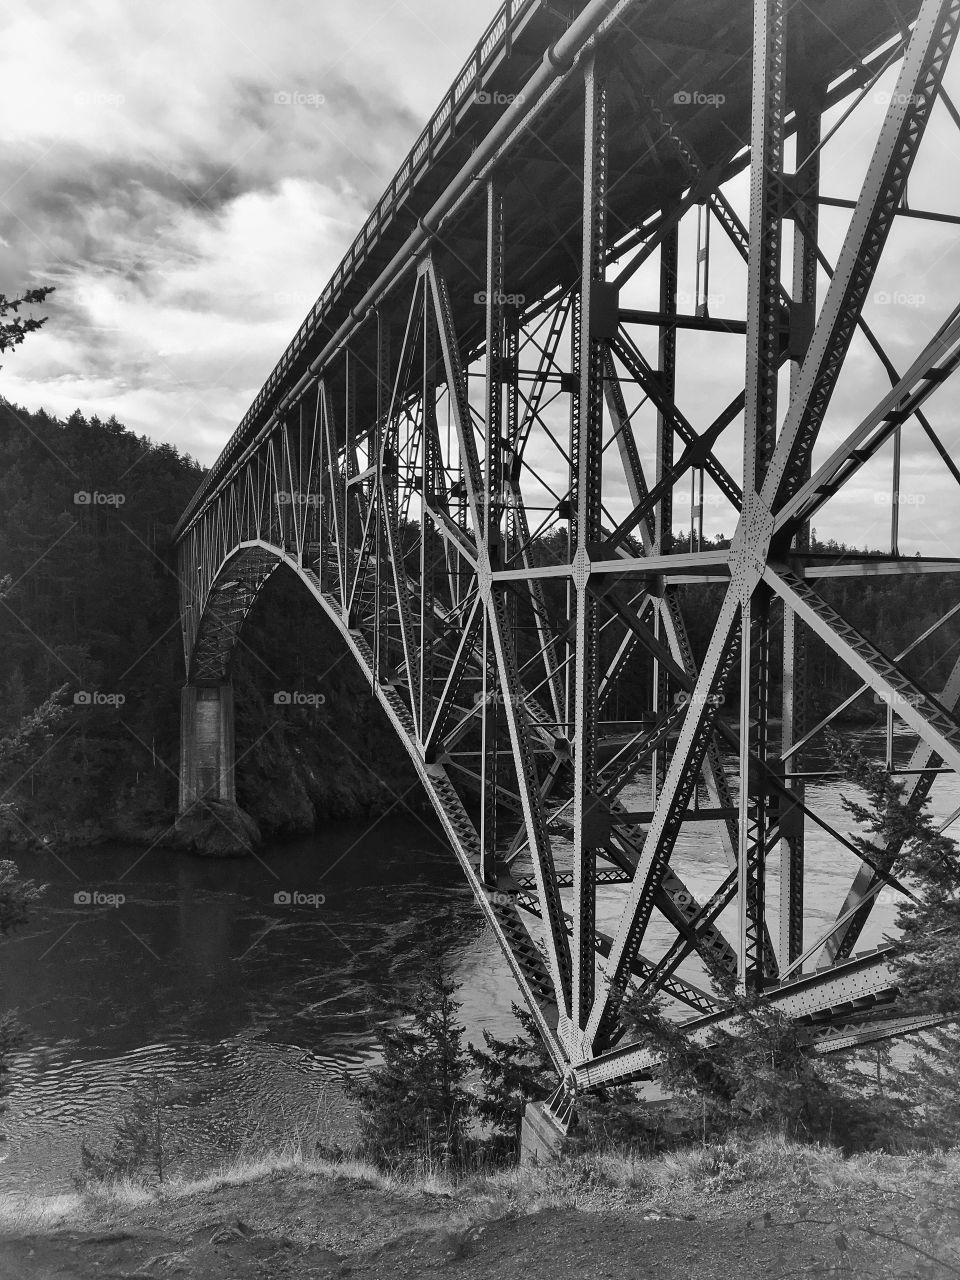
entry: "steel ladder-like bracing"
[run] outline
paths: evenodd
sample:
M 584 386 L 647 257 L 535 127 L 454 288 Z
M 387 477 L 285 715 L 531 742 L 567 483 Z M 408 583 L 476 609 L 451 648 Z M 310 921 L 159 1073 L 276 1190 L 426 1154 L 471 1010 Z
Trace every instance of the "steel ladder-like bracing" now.
M 932 314 L 897 336 L 909 359 L 886 352 L 874 298 L 900 228 L 921 228 L 946 253 L 960 217 L 912 208 L 907 189 L 942 130 L 960 124 L 944 80 L 960 17 L 960 0 L 825 0 L 816 10 L 785 0 L 514 0 L 502 8 L 195 496 L 177 527 L 188 688 L 225 690 L 242 623 L 273 572 L 293 573 L 337 626 L 414 764 L 454 851 L 569 1090 L 641 1077 L 651 1061 L 632 1040 L 623 1004 L 633 990 L 660 992 L 697 1037 L 726 1016 L 704 973 L 717 966 L 797 1019 L 819 1053 L 915 1029 L 922 1021 L 899 1008 L 888 947 L 854 954 L 881 885 L 895 882 L 897 847 L 872 866 L 854 865 L 826 927 L 807 903 L 810 824 L 850 859 L 850 841 L 817 813 L 805 781 L 817 773 L 812 749 L 837 708 L 813 708 L 813 646 L 837 656 L 915 737 L 908 792 L 919 804 L 941 772 L 960 766 L 960 666 L 918 677 L 908 649 L 888 655 L 828 602 L 831 576 L 958 572 L 955 553 L 901 556 L 898 544 L 902 458 L 921 443 L 951 485 L 960 473 L 943 432 L 960 352 L 959 312 Z M 894 449 L 891 552 L 831 559 L 812 545 L 810 521 Z M 845 146 L 848 118 L 872 132 L 853 196 L 822 190 Z M 919 639 L 953 625 L 953 608 Z M 707 512 L 727 539 L 704 536 Z

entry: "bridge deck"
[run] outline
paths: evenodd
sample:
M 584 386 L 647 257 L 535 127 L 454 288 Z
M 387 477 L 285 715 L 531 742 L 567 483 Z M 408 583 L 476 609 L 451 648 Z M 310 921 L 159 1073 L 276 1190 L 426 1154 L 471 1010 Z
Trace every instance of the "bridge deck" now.
M 692 159 L 724 180 L 749 164 L 752 8 L 736 0 L 608 0 L 618 25 L 608 54 L 626 73 L 612 78 L 609 97 L 610 239 L 613 260 L 637 240 L 636 229 L 656 221 L 659 211 L 676 205 L 692 178 L 650 105 L 656 102 L 681 121 Z M 344 325 L 357 324 L 351 346 L 361 361 L 375 367 L 375 333 L 363 323 L 370 289 L 398 255 L 506 111 L 569 25 L 555 2 L 508 0 L 481 40 L 294 337 L 188 507 L 176 531 L 179 537 L 235 469 L 247 448 Z M 581 94 L 576 77 L 560 81 L 535 122 L 510 148 L 502 163 L 506 206 L 511 213 L 505 265 L 511 293 L 539 299 L 578 277 L 583 193 Z M 809 25 L 803 77 L 787 83 L 788 104 L 811 90 L 827 103 L 839 99 L 883 62 L 882 47 L 901 33 L 889 9 L 873 0 L 821 1 L 822 20 Z M 456 252 L 443 263 L 452 301 L 460 316 L 471 313 L 461 305 L 485 287 L 485 243 L 462 233 L 484 191 L 478 182 L 459 200 L 437 237 L 441 251 L 445 233 L 456 231 Z M 484 311 L 477 305 L 474 324 L 462 325 L 461 341 L 470 356 L 482 348 Z M 570 19 L 590 7 L 587 0 L 567 0 Z M 359 401 L 358 433 L 376 409 Z M 900 4 L 905 23 L 915 17 L 920 0 Z M 398 266 L 394 279 L 413 265 L 412 259 Z
M 827 832 L 842 859 L 859 849 L 819 813 L 803 779 L 825 775 L 798 753 L 831 719 L 813 720 L 814 637 L 857 678 L 861 694 L 872 689 L 921 740 L 910 761 L 910 803 L 922 803 L 941 764 L 960 770 L 960 658 L 941 688 L 901 661 L 955 615 L 953 607 L 894 658 L 807 582 L 834 571 L 805 550 L 809 520 L 914 417 L 957 482 L 960 475 L 925 412 L 960 361 L 960 317 L 932 309 L 913 326 L 922 347 L 902 374 L 877 335 L 912 317 L 873 313 L 873 288 L 893 226 L 940 215 L 906 208 L 907 187 L 960 25 L 960 0 L 807 0 L 589 0 L 567 7 L 530 0 L 501 11 L 177 527 L 187 681 L 226 689 L 241 626 L 276 563 L 298 577 L 337 628 L 406 749 L 556 1064 L 572 1087 L 636 1075 L 648 1058 L 629 1046 L 629 991 L 663 994 L 694 1011 L 693 1036 L 729 1014 L 694 981 L 718 968 L 798 1021 L 818 1053 L 904 1030 L 895 969 L 884 952 L 850 957 L 903 845 L 891 836 L 878 862 L 859 862 L 829 930 L 805 905 L 807 827 Z M 839 253 L 820 242 L 821 145 L 832 174 L 867 116 L 878 131 Z M 891 473 L 891 550 L 856 567 L 869 571 L 960 570 L 960 558 L 922 564 L 898 551 L 900 454 Z M 709 314 L 710 227 L 719 223 L 719 272 L 732 303 L 721 321 Z M 701 434 L 678 405 L 704 383 L 716 417 Z M 877 354 L 893 388 L 885 394 L 849 354 L 862 337 Z M 704 506 L 716 502 L 717 518 L 737 523 L 731 544 L 705 541 Z M 698 892 L 675 853 L 696 823 Z M 870 109 L 871 91 L 889 67 L 898 84 L 885 113 Z M 690 531 L 677 536 L 678 489 L 690 482 Z M 773 911 L 766 862 L 780 851 L 779 912 Z M 704 331 L 680 353 L 674 335 L 679 321 Z M 696 271 L 696 316 L 677 291 Z M 832 141 L 835 125 L 865 101 L 853 124 Z M 843 403 L 826 419 L 846 364 Z M 737 700 L 737 727 L 721 709 Z

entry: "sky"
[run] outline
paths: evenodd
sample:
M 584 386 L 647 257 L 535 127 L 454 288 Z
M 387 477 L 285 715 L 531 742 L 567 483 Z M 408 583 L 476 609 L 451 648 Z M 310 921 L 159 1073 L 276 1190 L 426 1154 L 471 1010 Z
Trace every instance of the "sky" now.
M 29 6 L 0 0 L 4 71 L 0 83 L 0 292 L 55 283 L 46 329 L 8 359 L 0 377 L 0 392 L 12 402 L 64 415 L 78 408 L 186 449 L 206 465 L 212 462 L 325 284 L 497 7 L 493 0 L 353 0 L 348 4 L 317 0 L 33 0 Z
M 47 326 L 4 362 L 0 394 L 27 408 L 116 418 L 138 433 L 177 445 L 208 465 L 215 459 L 498 6 L 493 0 L 309 0 L 167 0 L 34 0 L 29 7 L 0 0 L 5 66 L 0 88 L 0 292 L 53 282 Z M 902 371 L 956 302 L 960 277 L 960 234 L 923 222 L 896 229 L 866 312 Z M 956 554 L 957 490 L 915 428 L 904 441 L 902 550 Z M 743 343 L 733 338 L 728 358 L 697 334 L 680 336 L 682 409 L 702 431 L 743 380 Z M 860 545 L 884 546 L 889 522 L 889 449 L 817 520 L 818 532 Z M 909 189 L 910 206 L 960 213 L 960 133 L 939 106 Z M 854 197 L 894 83 L 891 73 L 825 150 L 825 192 Z M 838 390 L 819 456 L 890 386 L 875 358 L 858 338 Z M 742 267 L 720 248 L 710 282 L 714 314 L 742 314 L 746 286 Z M 949 383 L 929 409 L 947 447 L 960 455 L 955 392 Z M 824 248 L 835 260 L 849 213 L 824 211 Z M 706 531 L 732 533 L 732 515 L 707 490 Z M 684 239 L 681 310 L 689 308 L 694 248 L 688 226 Z M 645 306 L 642 272 L 624 305 Z M 960 101 L 960 58 L 956 56 L 947 81 Z M 726 443 L 719 451 L 736 475 L 740 465 Z M 734 193 L 746 220 L 746 181 Z

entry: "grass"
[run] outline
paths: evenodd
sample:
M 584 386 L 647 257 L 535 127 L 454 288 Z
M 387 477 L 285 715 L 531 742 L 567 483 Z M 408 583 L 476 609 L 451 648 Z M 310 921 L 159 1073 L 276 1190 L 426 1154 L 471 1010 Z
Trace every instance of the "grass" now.
M 8 1196 L 0 1205 L 0 1231 L 8 1233 L 25 1232 L 82 1223 L 91 1216 L 146 1206 L 161 1200 L 174 1201 L 207 1195 L 223 1188 L 244 1186 L 264 1179 L 286 1175 L 305 1175 L 347 1180 L 386 1190 L 400 1190 L 401 1182 L 360 1160 L 346 1159 L 339 1161 L 306 1158 L 296 1150 L 286 1149 L 257 1157 L 241 1156 L 223 1163 L 200 1177 L 174 1177 L 164 1180 L 162 1185 L 145 1179 L 123 1178 L 95 1183 L 78 1192 L 49 1196 L 30 1193 Z
M 568 1159 L 550 1166 L 503 1169 L 451 1178 L 438 1167 L 424 1167 L 407 1174 L 386 1172 L 354 1156 L 332 1159 L 313 1156 L 301 1133 L 278 1150 L 240 1153 L 198 1177 L 171 1177 L 161 1185 L 126 1178 L 92 1185 L 81 1192 L 57 1196 L 13 1195 L 0 1205 L 0 1232 L 21 1234 L 74 1226 L 159 1202 L 184 1200 L 273 1178 L 318 1178 L 367 1186 L 378 1191 L 412 1197 L 446 1197 L 456 1201 L 449 1209 L 462 1227 L 509 1214 L 525 1215 L 555 1207 L 598 1208 L 611 1197 L 622 1206 L 684 1210 L 692 1194 L 702 1198 L 743 1188 L 754 1198 L 766 1190 L 789 1195 L 833 1198 L 851 1195 L 909 1196 L 919 1183 L 948 1191 L 960 1185 L 960 1148 L 939 1155 L 867 1153 L 848 1157 L 832 1147 L 806 1146 L 776 1137 L 732 1139 L 724 1143 L 695 1146 L 647 1158 L 617 1149 Z

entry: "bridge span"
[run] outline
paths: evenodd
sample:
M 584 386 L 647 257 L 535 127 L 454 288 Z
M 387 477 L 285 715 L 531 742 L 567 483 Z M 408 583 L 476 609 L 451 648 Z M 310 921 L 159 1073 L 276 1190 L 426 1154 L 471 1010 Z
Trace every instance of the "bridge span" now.
M 942 84 L 960 21 L 960 0 L 506 0 L 199 489 L 177 527 L 185 658 L 181 807 L 233 796 L 231 660 L 245 619 L 272 573 L 293 574 L 334 622 L 409 755 L 569 1089 L 641 1076 L 649 1062 L 631 1039 L 623 1004 L 633 990 L 658 992 L 684 1010 L 693 1036 L 725 1015 L 702 970 L 717 967 L 796 1016 L 820 1053 L 916 1027 L 899 1007 L 887 948 L 855 953 L 879 890 L 898 887 L 894 845 L 854 869 L 826 929 L 805 910 L 805 830 L 825 822 L 807 802 L 816 742 L 839 708 L 824 704 L 809 657 L 815 644 L 836 656 L 917 740 L 904 773 L 911 798 L 923 801 L 941 772 L 960 768 L 960 663 L 928 677 L 860 632 L 827 601 L 831 576 L 957 572 L 960 557 L 900 554 L 903 466 L 923 441 L 923 484 L 960 483 L 959 460 L 942 437 L 960 352 L 957 298 L 917 323 L 895 294 L 876 320 L 891 261 L 923 264 L 925 239 L 905 260 L 901 234 L 918 233 L 946 254 L 960 218 L 908 201 L 908 182 L 938 145 L 928 123 L 957 132 L 960 115 Z M 857 484 L 885 459 L 890 552 L 838 559 L 811 545 L 811 520 L 863 500 Z M 677 846 L 693 834 L 710 887 L 690 888 Z

